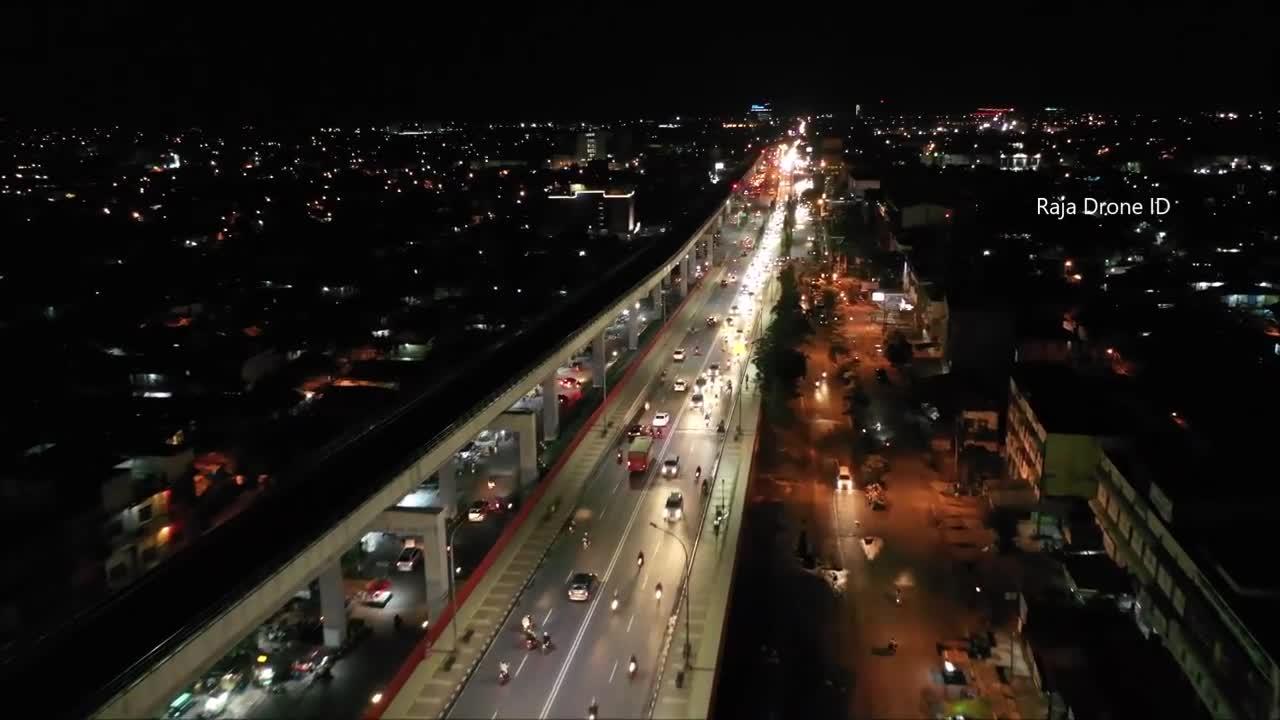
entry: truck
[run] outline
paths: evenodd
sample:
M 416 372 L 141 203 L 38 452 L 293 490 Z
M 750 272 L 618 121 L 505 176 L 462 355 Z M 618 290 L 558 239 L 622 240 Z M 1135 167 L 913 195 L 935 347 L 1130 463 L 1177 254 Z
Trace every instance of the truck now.
M 651 460 L 653 441 L 651 437 L 640 436 L 633 439 L 629 447 L 627 458 L 628 469 L 630 473 L 641 473 L 647 471 Z

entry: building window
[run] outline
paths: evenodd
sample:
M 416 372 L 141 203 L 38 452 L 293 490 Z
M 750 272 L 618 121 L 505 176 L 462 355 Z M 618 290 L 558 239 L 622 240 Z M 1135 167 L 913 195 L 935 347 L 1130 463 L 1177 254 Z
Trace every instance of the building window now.
M 147 522 L 151 519 L 153 514 L 151 504 L 147 503 L 148 504 L 141 505 L 137 507 L 138 524 L 143 524 Z

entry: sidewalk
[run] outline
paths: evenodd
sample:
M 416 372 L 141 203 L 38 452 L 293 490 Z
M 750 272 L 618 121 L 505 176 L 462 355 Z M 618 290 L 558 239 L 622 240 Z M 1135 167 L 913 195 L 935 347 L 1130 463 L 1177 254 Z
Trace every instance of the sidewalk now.
M 664 333 L 641 359 L 633 374 L 615 389 L 604 410 L 584 429 L 582 438 L 509 541 L 469 595 L 443 628 L 433 628 L 439 637 L 381 713 L 371 713 L 391 718 L 438 718 L 446 712 L 495 637 L 570 516 L 586 484 L 602 461 L 609 460 L 628 419 L 634 415 L 665 363 L 647 363 L 648 354 L 669 355 L 683 340 L 682 332 Z M 706 282 L 696 288 L 669 321 L 672 329 L 696 321 L 716 283 Z M 453 625 L 457 628 L 458 645 L 453 655 Z M 715 272 L 725 272 L 723 264 Z

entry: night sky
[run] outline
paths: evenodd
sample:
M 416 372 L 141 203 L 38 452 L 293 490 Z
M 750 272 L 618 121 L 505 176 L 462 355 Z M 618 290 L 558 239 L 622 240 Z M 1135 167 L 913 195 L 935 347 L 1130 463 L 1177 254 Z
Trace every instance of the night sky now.
M 612 117 L 740 110 L 754 100 L 771 99 L 780 110 L 835 111 L 882 99 L 897 107 L 971 107 L 977 104 L 1085 104 L 1104 107 L 1269 106 L 1274 102 L 1275 52 L 1264 2 L 1153 3 L 1147 12 L 1127 3 L 1021 3 L 1055 8 L 1054 14 L 1000 8 L 999 3 L 966 3 L 964 9 L 983 7 L 982 15 L 921 9 L 887 14 L 870 3 L 809 4 L 589 3 L 521 3 L 510 13 L 469 12 L 458 8 L 501 5 L 424 2 L 289 4 L 288 12 L 262 1 L 254 5 L 219 3 L 94 4 L 87 9 L 0 10 L 5 86 L 0 96 L 0 115 L 14 121 L 81 124 L 108 121 L 154 124 L 240 122 L 302 123 L 400 119 Z

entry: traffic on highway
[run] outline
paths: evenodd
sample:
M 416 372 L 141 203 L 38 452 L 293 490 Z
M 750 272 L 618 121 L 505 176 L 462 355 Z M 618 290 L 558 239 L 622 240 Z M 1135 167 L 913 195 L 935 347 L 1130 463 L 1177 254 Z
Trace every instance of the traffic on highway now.
M 644 360 L 663 366 L 639 411 L 619 437 L 616 452 L 605 456 L 554 547 L 449 712 L 451 717 L 640 717 L 652 696 L 654 675 L 668 628 L 674 624 L 690 548 L 707 509 L 709 483 L 743 365 L 749 356 L 757 294 L 772 271 L 772 256 L 764 249 L 743 255 L 724 247 L 725 265 L 709 269 L 713 283 L 699 322 L 672 330 L 684 334 L 678 350 Z M 776 248 L 781 219 L 769 216 L 762 248 Z

